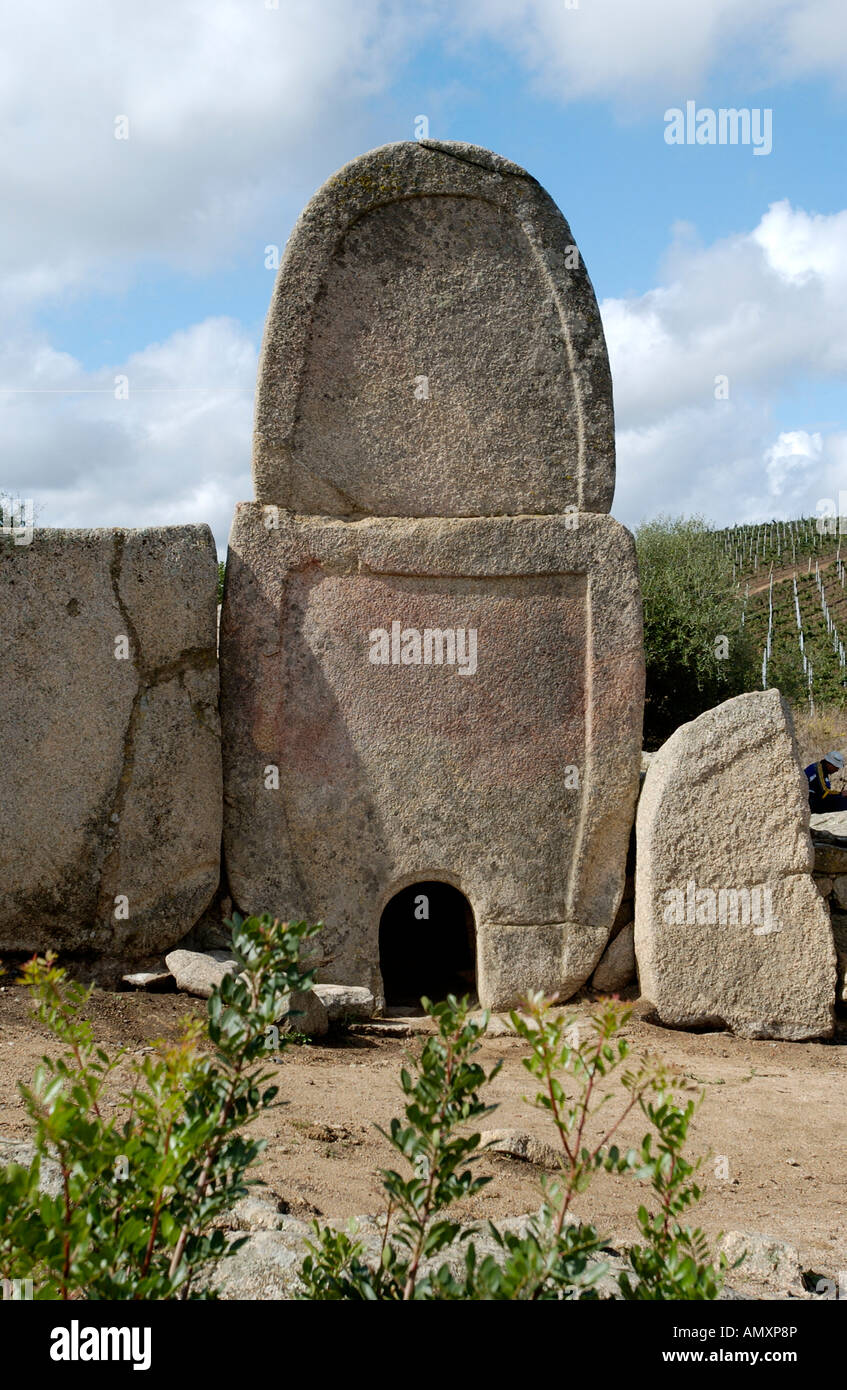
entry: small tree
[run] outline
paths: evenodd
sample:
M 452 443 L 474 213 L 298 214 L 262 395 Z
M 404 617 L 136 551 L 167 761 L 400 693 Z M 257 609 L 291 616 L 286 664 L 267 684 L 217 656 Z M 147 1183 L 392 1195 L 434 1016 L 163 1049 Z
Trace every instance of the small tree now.
M 703 518 L 658 518 L 637 528 L 636 539 L 644 612 L 644 636 L 647 678 L 646 683 L 644 747 L 656 748 L 679 726 L 734 695 L 761 687 L 761 651 L 757 662 L 750 640 L 740 623 L 741 610 L 732 579 L 732 559 L 715 541 Z
M 29 1167 L 12 1163 L 0 1171 L 0 1278 L 33 1280 L 35 1299 L 163 1299 L 205 1296 L 192 1293 L 192 1281 L 201 1270 L 238 1248 L 242 1240 L 227 1245 L 222 1230 L 210 1229 L 215 1218 L 248 1190 L 246 1174 L 266 1144 L 241 1132 L 258 1113 L 273 1104 L 277 1090 L 263 1064 L 268 1052 L 286 1044 L 269 1030 L 279 1021 L 287 992 L 310 987 L 313 974 L 298 967 L 300 943 L 319 928 L 278 922 L 266 916 L 232 920 L 233 951 L 242 973 L 227 975 L 209 999 L 206 1031 L 198 1020 L 186 1024 L 181 1042 L 131 1062 L 131 1079 L 121 1113 L 109 1114 L 103 1104 L 104 1084 L 125 1058 L 122 1052 L 111 1058 L 96 1043 L 83 1011 L 91 990 L 69 983 L 52 956 L 31 960 L 23 972 L 34 999 L 36 1016 L 65 1048 L 57 1060 L 44 1056 L 31 1085 L 19 1087 L 34 1130 L 36 1154 Z M 61 1191 L 54 1197 L 40 1191 L 41 1166 L 48 1156 L 58 1164 Z M 205 1030 L 213 1046 L 211 1054 L 199 1050 L 198 1043 Z
M 571 1204 L 599 1172 L 634 1175 L 651 1186 L 658 1208 L 639 1207 L 638 1221 L 644 1243 L 628 1251 L 633 1275 L 620 1274 L 617 1286 L 623 1299 L 714 1299 L 721 1289 L 725 1259 L 714 1266 L 704 1232 L 680 1225 L 677 1217 L 701 1195 L 682 1152 L 694 1106 L 694 1099 L 676 1099 L 686 1086 L 652 1058 L 621 1074 L 625 1099 L 596 1132 L 598 1112 L 612 1099 L 604 1087 L 628 1057 L 628 1045 L 620 1032 L 630 1013 L 614 1001 L 604 1001 L 582 1032 L 576 1019 L 553 1011 L 540 994 L 529 999 L 526 1015 L 511 1014 L 512 1029 L 529 1046 L 524 1065 L 539 1085 L 533 1103 L 550 1117 L 561 1154 L 560 1172 L 544 1185 L 542 1207 L 522 1235 L 487 1227 L 501 1254 L 479 1257 L 474 1238 L 481 1228 L 461 1225 L 449 1207 L 478 1192 L 490 1179 L 473 1175 L 482 1137 L 467 1125 L 492 1110 L 478 1093 L 499 1072 L 499 1064 L 487 1075 L 474 1058 L 488 1022 L 469 1015 L 467 1001 L 450 998 L 431 1009 L 438 1033 L 426 1041 L 415 1069 L 401 1072 L 406 1120 L 394 1119 L 385 1135 L 408 1171 L 382 1170 L 387 1203 L 379 1256 L 370 1257 L 355 1228 L 342 1231 L 314 1224 L 315 1240 L 301 1270 L 306 1299 L 336 1301 L 545 1301 L 597 1297 L 595 1284 L 609 1269 L 602 1257 L 603 1239 L 593 1225 L 574 1220 Z M 651 1124 L 638 1149 L 623 1152 L 611 1141 L 623 1120 L 636 1107 Z M 462 1266 L 436 1259 L 451 1246 L 465 1250 Z

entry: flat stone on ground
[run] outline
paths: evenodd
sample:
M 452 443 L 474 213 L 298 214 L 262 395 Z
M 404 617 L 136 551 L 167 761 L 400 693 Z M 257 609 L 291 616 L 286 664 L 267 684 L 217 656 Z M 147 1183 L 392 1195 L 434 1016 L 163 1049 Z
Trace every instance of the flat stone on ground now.
M 175 950 L 166 955 L 166 963 L 180 990 L 199 997 L 208 999 L 227 974 L 237 972 L 240 968 L 236 961 L 222 952 L 205 953 L 183 950 Z
M 377 1004 L 371 991 L 361 986 L 326 984 L 315 984 L 312 992 L 324 1005 L 330 1022 L 349 1020 L 365 1020 L 373 1017 Z
M 157 992 L 173 985 L 175 979 L 169 969 L 161 971 L 143 971 L 122 975 L 122 981 L 135 989 Z

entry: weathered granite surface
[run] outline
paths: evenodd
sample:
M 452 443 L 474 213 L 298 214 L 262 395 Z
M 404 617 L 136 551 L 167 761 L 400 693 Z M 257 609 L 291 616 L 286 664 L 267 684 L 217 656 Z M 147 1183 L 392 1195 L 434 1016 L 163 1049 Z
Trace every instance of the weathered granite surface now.
M 561 513 L 570 505 L 582 511 L 609 512 L 614 488 L 614 421 L 608 356 L 595 295 L 567 223 L 547 193 L 524 170 L 487 150 L 457 142 L 419 141 L 390 144 L 355 159 L 330 178 L 305 208 L 287 244 L 266 325 L 259 375 L 253 457 L 256 499 L 304 513 L 357 517 L 365 514 L 417 516 Z
M 777 690 L 742 694 L 680 727 L 652 758 L 641 793 L 637 818 L 635 945 L 641 989 L 666 1024 L 678 1027 L 724 1026 L 747 1037 L 798 1039 L 830 1036 L 834 1026 L 836 959 L 829 913 L 812 877 L 814 858 L 810 836 L 807 785 L 801 769 L 789 709 Z
M 133 961 L 169 947 L 187 931 L 211 900 L 218 882 L 222 799 L 215 630 L 216 554 L 207 526 L 176 526 L 133 531 L 36 529 L 29 546 L 0 545 L 0 623 L 3 635 L 3 675 L 0 690 L 0 950 L 61 952 Z
M 468 897 L 476 921 L 480 999 L 489 1007 L 508 1008 L 534 987 L 566 999 L 587 979 L 603 952 L 620 900 L 639 775 L 643 668 L 640 597 L 631 535 L 607 516 L 498 518 L 334 520 L 291 516 L 257 504 L 240 504 L 231 535 L 221 633 L 225 784 L 224 842 L 230 889 L 240 910 L 325 921 L 323 980 L 364 985 L 380 996 L 378 929 L 382 908 L 403 886 L 430 878 L 454 884 Z M 371 633 L 397 620 L 405 631 L 472 629 L 478 631 L 477 670 L 464 676 L 456 664 L 373 664 Z

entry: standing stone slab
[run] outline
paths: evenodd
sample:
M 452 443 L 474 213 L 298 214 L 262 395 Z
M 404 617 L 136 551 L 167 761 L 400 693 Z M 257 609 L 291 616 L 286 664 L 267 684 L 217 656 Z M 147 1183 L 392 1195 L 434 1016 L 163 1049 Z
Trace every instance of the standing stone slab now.
M 210 903 L 218 882 L 222 799 L 215 626 L 216 554 L 208 526 L 177 526 L 134 531 L 36 529 L 29 546 L 0 545 L 0 623 L 3 635 L 3 676 L 0 691 L 0 950 L 45 951 L 131 960 L 164 950 L 185 934 Z
M 321 947 L 328 981 L 357 982 L 380 994 L 378 927 L 383 906 L 402 888 L 426 879 L 452 883 L 467 896 L 476 918 L 479 998 L 489 1007 L 508 1008 L 534 987 L 565 999 L 587 979 L 603 952 L 619 904 L 639 774 L 643 667 L 640 600 L 632 537 L 607 516 L 334 520 L 289 516 L 259 504 L 240 504 L 231 535 L 221 631 L 222 708 L 224 713 L 225 851 L 231 894 L 241 910 L 325 921 Z M 372 663 L 373 633 L 397 623 L 404 634 L 463 629 L 477 631 L 476 671 L 463 676 L 457 664 Z
M 807 787 L 800 766 L 789 710 L 777 690 L 740 695 L 678 729 L 652 759 L 638 803 L 635 943 L 641 989 L 665 1023 L 675 1027 L 726 1026 L 744 1037 L 800 1039 L 832 1035 L 837 963 L 828 911 L 813 882 Z
M 424 141 L 388 145 L 346 165 L 311 200 L 292 234 L 276 281 L 260 362 L 253 458 L 257 502 L 238 507 L 231 537 L 220 631 L 225 773 L 225 852 L 231 892 L 241 910 L 324 920 L 322 979 L 365 986 L 381 999 L 380 922 L 418 884 L 450 885 L 466 897 L 458 930 L 466 933 L 455 979 L 475 977 L 483 1004 L 507 1008 L 536 988 L 565 999 L 586 980 L 603 952 L 620 899 L 638 777 L 643 678 L 640 599 L 632 538 L 607 516 L 614 489 L 614 423 L 608 358 L 595 296 L 566 221 L 543 189 L 525 171 L 486 150 L 462 144 Z M 416 961 L 449 955 L 436 921 L 415 935 L 405 924 L 393 939 Z M 475 972 L 468 969 L 469 932 L 475 934 Z
M 308 205 L 293 231 L 278 273 L 260 363 L 253 460 L 256 499 L 308 514 L 434 516 L 563 513 L 567 508 L 608 513 L 614 489 L 614 422 L 608 358 L 595 295 L 565 219 L 543 188 L 521 168 L 488 151 L 461 143 L 423 141 L 391 144 L 352 161 L 329 180 Z

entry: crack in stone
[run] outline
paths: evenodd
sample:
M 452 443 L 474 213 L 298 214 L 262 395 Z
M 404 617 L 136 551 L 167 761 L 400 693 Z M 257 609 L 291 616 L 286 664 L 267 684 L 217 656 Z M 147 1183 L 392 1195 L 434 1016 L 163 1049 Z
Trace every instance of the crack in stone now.
M 140 662 L 141 645 L 136 628 L 121 595 L 120 585 L 125 539 L 125 532 L 115 531 L 115 545 L 110 568 L 110 578 L 114 599 L 126 627 L 131 647 L 131 654 L 134 668 L 140 675 Z
M 174 660 L 154 668 L 139 667 L 139 674 L 146 688 L 150 689 L 182 676 L 189 670 L 201 671 L 212 669 L 217 665 L 217 653 L 214 647 L 185 648 Z
M 137 630 L 120 592 L 120 586 L 125 540 L 124 532 L 116 532 L 114 552 L 110 566 L 110 578 L 113 595 L 130 641 L 132 665 L 138 680 L 123 741 L 120 775 L 113 794 L 107 827 L 111 842 L 105 851 L 100 868 L 95 919 L 96 924 L 110 922 L 113 905 L 110 901 L 109 874 L 121 848 L 120 825 L 132 781 L 135 763 L 135 746 L 143 699 L 149 690 L 174 679 L 179 679 L 181 687 L 185 690 L 183 678 L 186 670 L 207 670 L 217 664 L 217 652 L 213 646 L 184 649 L 173 661 L 149 669 L 142 660 L 142 646 Z M 196 717 L 200 720 L 200 715 L 189 693 L 189 702 Z
M 487 172 L 524 180 L 533 183 L 538 182 L 526 171 L 519 171 L 518 167 L 506 168 L 499 168 L 455 150 L 445 148 L 442 143 L 428 140 L 419 140 L 419 144 L 430 151 L 472 166 L 480 168 Z
M 121 770 L 112 799 L 107 831 L 112 840 L 105 852 L 100 870 L 95 918 L 97 923 L 111 918 L 111 910 L 107 911 L 107 883 L 111 867 L 120 850 L 120 823 L 133 773 L 135 756 L 135 738 L 141 699 L 145 690 L 140 663 L 141 646 L 137 631 L 120 593 L 120 584 L 125 538 L 123 532 L 116 532 L 114 552 L 110 566 L 110 576 L 113 595 L 129 637 L 133 667 L 137 680 L 122 748 Z

